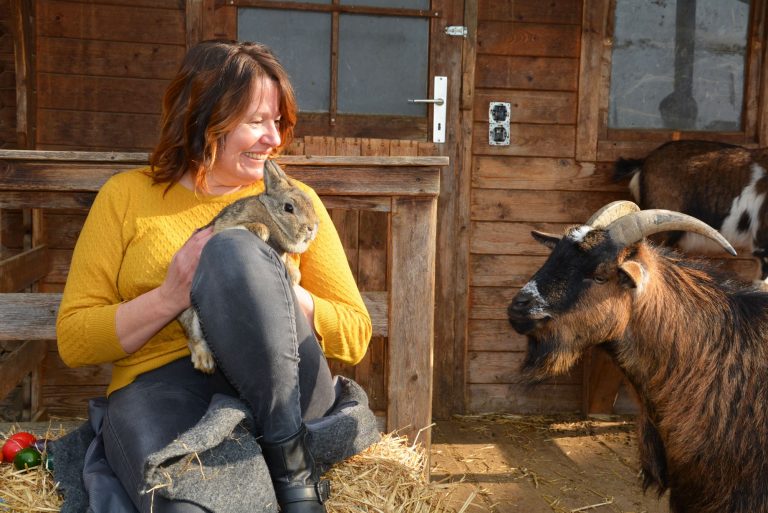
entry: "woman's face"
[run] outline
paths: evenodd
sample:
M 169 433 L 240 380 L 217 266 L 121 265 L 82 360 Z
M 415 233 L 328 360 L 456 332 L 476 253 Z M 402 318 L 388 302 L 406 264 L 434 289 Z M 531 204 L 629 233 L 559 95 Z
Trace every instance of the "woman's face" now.
M 280 98 L 277 84 L 272 79 L 264 79 L 254 87 L 253 96 L 245 114 L 225 137 L 212 170 L 207 177 L 208 187 L 212 193 L 221 192 L 229 188 L 248 185 L 263 178 L 264 164 L 267 158 L 281 143 L 279 130 L 280 116 Z

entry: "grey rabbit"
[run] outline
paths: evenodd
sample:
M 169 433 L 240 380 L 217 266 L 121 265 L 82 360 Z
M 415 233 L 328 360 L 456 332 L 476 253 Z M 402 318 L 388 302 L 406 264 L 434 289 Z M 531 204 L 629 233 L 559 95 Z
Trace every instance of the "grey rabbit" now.
M 294 185 L 292 181 L 274 161 L 266 160 L 264 168 L 264 179 L 265 189 L 263 193 L 239 199 L 221 210 L 211 222 L 201 229 L 213 226 L 215 234 L 227 229 L 247 229 L 269 244 L 281 256 L 293 284 L 300 283 L 301 273 L 292 260 L 286 257 L 287 253 L 299 254 L 305 252 L 317 234 L 318 219 L 311 200 L 307 194 Z M 177 317 L 187 335 L 193 364 L 196 369 L 209 374 L 214 372 L 215 364 L 212 352 L 204 338 L 198 316 L 193 307 L 189 307 Z

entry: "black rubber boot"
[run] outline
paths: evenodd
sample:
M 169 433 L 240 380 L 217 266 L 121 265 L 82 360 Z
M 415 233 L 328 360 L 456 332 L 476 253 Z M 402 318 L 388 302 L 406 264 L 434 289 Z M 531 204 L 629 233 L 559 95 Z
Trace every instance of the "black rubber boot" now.
M 308 449 L 307 441 L 308 433 L 303 424 L 301 429 L 294 435 L 284 441 L 276 443 L 261 443 L 262 451 L 273 482 L 275 492 L 281 513 L 326 513 L 324 502 L 330 497 L 330 482 L 326 480 L 319 480 L 316 469 L 314 459 Z

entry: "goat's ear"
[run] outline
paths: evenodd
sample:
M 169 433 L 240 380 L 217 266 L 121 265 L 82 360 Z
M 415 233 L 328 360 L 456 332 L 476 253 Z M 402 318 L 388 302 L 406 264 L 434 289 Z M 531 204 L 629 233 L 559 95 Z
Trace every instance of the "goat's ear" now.
M 619 266 L 619 282 L 623 287 L 641 289 L 646 281 L 647 277 L 647 271 L 641 263 L 635 260 L 627 260 Z
M 558 242 L 560 241 L 561 237 L 553 234 L 537 231 L 535 230 L 531 232 L 534 239 L 538 242 L 542 244 L 550 249 L 554 249 Z

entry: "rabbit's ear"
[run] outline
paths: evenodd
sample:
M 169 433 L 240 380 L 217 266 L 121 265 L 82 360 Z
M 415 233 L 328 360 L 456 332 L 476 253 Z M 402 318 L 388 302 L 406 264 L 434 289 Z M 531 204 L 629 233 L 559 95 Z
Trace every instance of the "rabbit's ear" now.
M 264 169 L 264 181 L 266 190 L 273 190 L 282 187 L 290 187 L 290 181 L 285 173 L 273 159 L 270 159 L 265 162 Z

